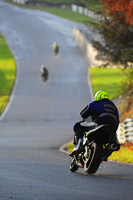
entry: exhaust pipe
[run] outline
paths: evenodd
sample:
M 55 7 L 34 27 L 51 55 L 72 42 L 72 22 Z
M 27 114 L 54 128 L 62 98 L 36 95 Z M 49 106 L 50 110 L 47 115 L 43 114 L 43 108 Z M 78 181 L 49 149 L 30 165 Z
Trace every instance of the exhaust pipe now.
M 110 147 L 111 150 L 117 150 L 118 146 L 115 144 L 111 144 Z

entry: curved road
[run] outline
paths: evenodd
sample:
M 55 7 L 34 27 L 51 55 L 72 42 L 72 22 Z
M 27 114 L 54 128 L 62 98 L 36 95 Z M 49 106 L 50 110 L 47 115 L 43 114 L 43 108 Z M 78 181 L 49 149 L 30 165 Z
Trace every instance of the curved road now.
M 29 10 L 25 10 L 0 1 L 0 30 L 6 39 L 15 57 L 17 64 L 17 78 L 12 97 L 8 107 L 2 116 L 0 122 L 0 200 L 12 199 L 19 200 L 90 200 L 107 200 L 111 199 L 120 200 L 131 200 L 133 197 L 133 165 L 110 162 L 101 165 L 96 175 L 90 176 L 86 175 L 81 168 L 77 173 L 71 173 L 68 168 L 69 162 L 69 156 L 59 151 L 60 146 L 72 139 L 72 124 L 79 119 L 79 111 L 91 100 L 91 96 L 87 81 L 87 71 L 89 64 L 88 60 L 83 57 L 72 38 L 72 30 L 75 25 L 82 30 L 86 30 L 85 26 L 63 19 L 57 17 L 41 11 Z M 42 83 L 39 72 L 41 64 L 45 64 L 49 72 L 48 82 Z M 60 47 L 59 55 L 55 58 L 52 54 L 51 49 L 52 42 L 56 40 Z

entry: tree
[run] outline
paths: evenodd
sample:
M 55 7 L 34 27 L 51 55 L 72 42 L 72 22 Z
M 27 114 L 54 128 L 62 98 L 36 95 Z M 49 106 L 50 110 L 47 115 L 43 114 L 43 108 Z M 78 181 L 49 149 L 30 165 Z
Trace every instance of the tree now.
M 133 22 L 132 14 L 133 12 L 133 1 L 131 0 L 104 0 L 104 7 L 103 7 L 105 19 L 104 23 L 102 27 L 101 33 L 105 41 L 105 45 L 101 45 L 100 43 L 96 42 L 94 43 L 96 48 L 106 55 L 106 58 L 110 61 L 114 63 L 118 63 L 119 62 L 125 66 L 125 68 L 128 64 L 128 62 L 133 62 L 133 44 L 132 40 L 133 36 L 133 26 L 132 28 Z
M 107 8 L 107 14 L 110 14 L 111 16 L 116 15 L 121 22 L 121 20 L 128 24 L 130 24 L 131 28 L 133 25 L 133 1 L 131 0 L 104 0 L 104 6 L 106 10 Z

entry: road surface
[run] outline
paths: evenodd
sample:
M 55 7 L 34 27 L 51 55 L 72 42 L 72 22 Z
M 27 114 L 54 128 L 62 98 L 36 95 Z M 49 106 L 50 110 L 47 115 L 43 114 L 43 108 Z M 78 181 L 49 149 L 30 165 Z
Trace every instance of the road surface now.
M 87 29 L 83 25 L 72 22 L 38 10 L 25 10 L 0 1 L 0 31 L 4 36 L 12 51 L 16 60 L 17 68 L 17 76 L 15 85 L 10 102 L 0 121 L 0 200 L 14 199 L 17 200 L 88 200 L 107 200 L 111 199 L 118 200 L 129 200 L 133 199 L 133 165 L 110 162 L 101 165 L 97 173 L 90 176 L 85 174 L 82 169 L 75 173 L 69 172 L 69 156 L 59 151 L 60 146 L 71 140 L 73 135 L 72 130 L 73 123 L 80 119 L 79 114 L 80 110 L 91 100 L 91 94 L 87 79 L 89 62 L 81 53 L 72 37 L 72 30 L 74 25 L 83 30 Z M 39 71 L 42 64 L 46 66 L 49 72 L 48 82 L 44 83 L 41 79 Z M 58 43 L 60 47 L 59 55 L 55 57 L 52 53 L 51 47 L 54 40 Z

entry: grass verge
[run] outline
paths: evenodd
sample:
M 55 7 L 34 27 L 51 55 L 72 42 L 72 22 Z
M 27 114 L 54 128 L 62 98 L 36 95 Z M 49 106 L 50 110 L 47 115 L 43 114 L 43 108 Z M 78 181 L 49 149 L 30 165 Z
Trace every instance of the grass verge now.
M 133 144 L 128 143 L 126 144 L 121 145 L 121 149 L 117 152 L 113 152 L 111 156 L 110 155 L 109 160 L 114 161 L 118 161 L 122 162 L 133 163 Z
M 111 156 L 110 156 L 108 160 L 112 161 L 116 161 L 129 163 L 133 163 L 133 144 L 127 143 L 128 144 L 121 145 L 121 149 L 119 151 L 115 152 L 113 152 Z M 71 152 L 73 149 L 73 143 L 70 143 L 70 144 L 66 146 L 66 150 L 69 152 Z
M 0 115 L 2 114 L 9 101 L 12 90 L 14 85 L 16 74 L 16 64 L 13 56 L 5 40 L 1 34 L 0 35 Z
M 43 9 L 48 12 L 58 16 L 61 17 L 62 17 L 69 20 L 84 24 L 90 26 L 100 26 L 101 22 L 98 21 L 93 19 L 81 14 L 74 12 L 72 10 L 65 8 L 65 9 L 54 7 L 56 8 L 52 8 L 46 7 Z
M 126 70 L 125 68 L 124 70 L 119 68 L 114 69 L 110 68 L 102 68 L 98 67 L 96 68 L 90 68 L 91 85 L 92 85 L 93 90 L 94 94 L 99 90 L 104 90 L 108 91 L 109 95 L 110 95 L 110 99 L 113 99 L 124 93 L 129 90 L 125 87 L 123 87 L 123 83 L 125 79 L 125 75 L 126 76 L 124 72 L 125 72 L 129 69 Z

